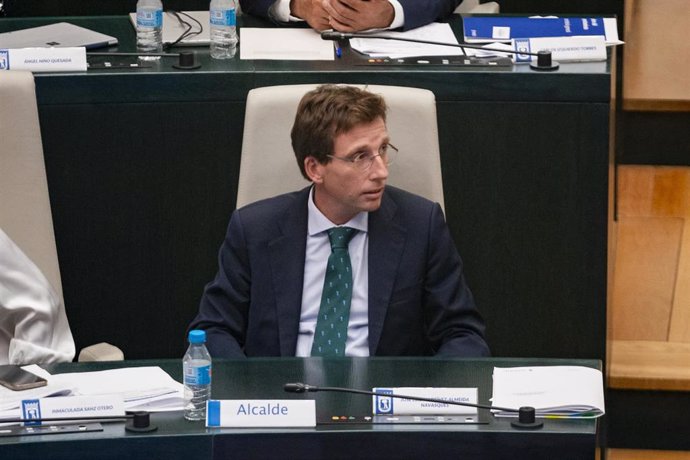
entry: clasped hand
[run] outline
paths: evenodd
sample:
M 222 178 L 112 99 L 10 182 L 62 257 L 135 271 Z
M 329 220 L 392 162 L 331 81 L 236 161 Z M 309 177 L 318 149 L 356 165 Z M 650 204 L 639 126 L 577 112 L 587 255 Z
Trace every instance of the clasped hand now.
M 391 24 L 394 18 L 394 9 L 388 0 L 291 0 L 291 14 L 305 20 L 312 28 L 318 31 L 330 29 L 345 32 L 354 32 L 376 28 L 386 28 Z

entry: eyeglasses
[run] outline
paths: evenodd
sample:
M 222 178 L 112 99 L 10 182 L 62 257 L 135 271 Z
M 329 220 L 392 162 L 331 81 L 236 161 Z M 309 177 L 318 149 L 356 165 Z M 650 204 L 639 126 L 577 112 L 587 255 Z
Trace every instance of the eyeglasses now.
M 370 168 L 377 157 L 380 157 L 387 166 L 393 162 L 397 156 L 398 150 L 395 146 L 389 143 L 387 143 L 380 146 L 377 154 L 373 154 L 370 152 L 358 152 L 348 157 L 340 157 L 329 154 L 328 157 L 349 163 L 356 169 L 360 171 L 365 171 Z

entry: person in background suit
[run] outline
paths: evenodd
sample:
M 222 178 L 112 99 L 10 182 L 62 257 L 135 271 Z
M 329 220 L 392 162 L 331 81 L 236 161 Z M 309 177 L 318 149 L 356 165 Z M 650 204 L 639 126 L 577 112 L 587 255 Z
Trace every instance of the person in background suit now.
M 314 30 L 321 31 L 331 29 L 343 32 L 354 32 L 372 29 L 397 29 L 410 30 L 433 22 L 447 19 L 463 0 L 239 0 L 243 13 L 259 16 L 281 24 L 305 20 Z
M 75 345 L 67 319 L 64 306 L 58 295 L 40 270 L 0 228 L 0 364 L 19 364 L 65 362 L 72 361 L 75 354 Z
M 439 204 L 387 185 L 388 165 L 396 152 L 386 129 L 386 104 L 381 96 L 350 86 L 324 85 L 306 94 L 299 105 L 292 131 L 292 145 L 302 175 L 313 184 L 302 190 L 255 202 L 234 211 L 219 253 L 219 268 L 214 280 L 205 287 L 198 314 L 188 329 L 204 329 L 207 334 L 207 345 L 213 357 L 316 356 L 314 339 L 324 306 L 324 285 L 331 248 L 329 231 L 344 226 L 354 229 L 348 248 L 352 273 L 352 294 L 344 348 L 336 355 L 357 356 L 422 356 L 437 355 L 470 357 L 489 356 L 482 320 L 463 275 L 462 265 Z

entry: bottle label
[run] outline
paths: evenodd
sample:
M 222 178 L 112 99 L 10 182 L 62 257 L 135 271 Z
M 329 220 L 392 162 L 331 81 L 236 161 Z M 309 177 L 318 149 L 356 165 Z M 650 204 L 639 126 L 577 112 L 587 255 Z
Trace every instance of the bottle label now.
M 185 366 L 184 379 L 184 384 L 195 385 L 205 385 L 211 383 L 211 365 L 204 366 L 197 367 L 189 366 Z
M 136 15 L 137 21 L 137 26 L 148 27 L 154 27 L 158 28 L 162 27 L 162 10 L 138 10 Z
M 236 26 L 236 14 L 235 9 L 211 9 L 210 12 L 210 21 L 211 25 L 218 26 Z

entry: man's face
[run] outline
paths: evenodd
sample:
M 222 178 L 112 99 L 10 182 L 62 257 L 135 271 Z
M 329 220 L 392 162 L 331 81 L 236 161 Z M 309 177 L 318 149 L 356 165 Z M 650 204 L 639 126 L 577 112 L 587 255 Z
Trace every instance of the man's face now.
M 335 136 L 333 158 L 326 164 L 321 164 L 312 157 L 305 158 L 305 167 L 315 185 L 314 199 L 317 207 L 332 222 L 339 225 L 349 221 L 353 216 L 362 211 L 370 212 L 379 209 L 389 170 L 383 159 L 377 156 L 367 170 L 360 170 L 351 163 L 341 159 L 352 159 L 359 155 L 377 155 L 380 148 L 390 141 L 384 120 L 379 118 L 370 123 L 358 125 L 346 133 Z

